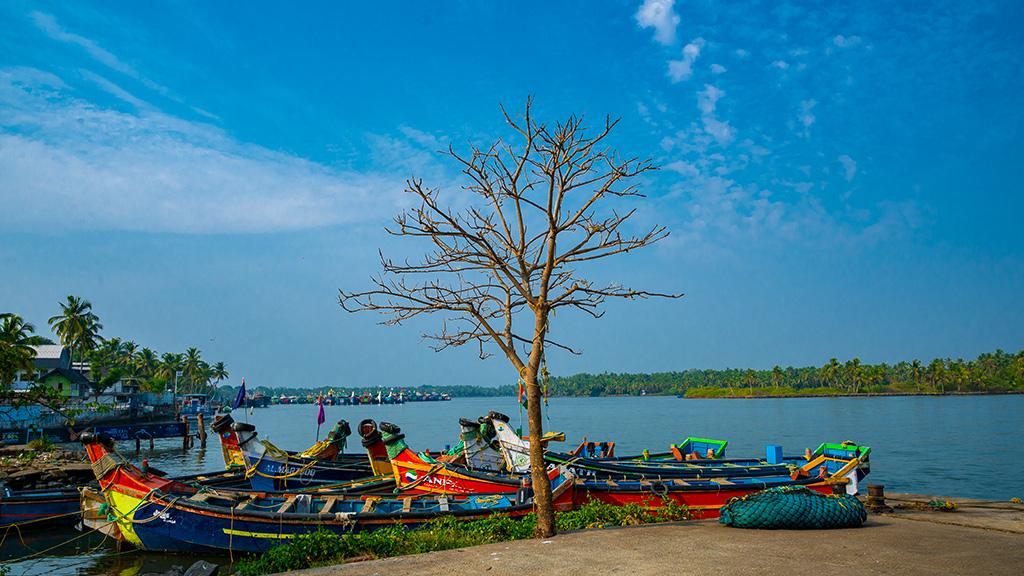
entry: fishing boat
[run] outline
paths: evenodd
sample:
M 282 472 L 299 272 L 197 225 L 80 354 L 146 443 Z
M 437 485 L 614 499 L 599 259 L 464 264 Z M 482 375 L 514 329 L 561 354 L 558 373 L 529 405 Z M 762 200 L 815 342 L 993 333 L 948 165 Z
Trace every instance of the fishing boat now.
M 354 454 L 335 454 L 332 459 L 320 459 L 316 452 L 290 453 L 279 448 L 267 440 L 258 440 L 255 426 L 245 423 L 233 422 L 230 427 L 235 435 L 235 439 L 226 439 L 224 433 L 218 434 L 222 439 L 237 442 L 245 467 L 245 475 L 249 478 L 253 491 L 280 491 L 308 487 L 319 484 L 342 482 L 367 478 L 373 476 L 373 471 L 365 456 Z M 342 419 L 332 432 L 336 434 L 331 443 L 343 446 L 350 432 L 349 425 Z
M 315 459 L 325 462 L 332 462 L 354 463 L 363 461 L 362 456 L 343 453 L 347 440 L 351 433 L 348 423 L 344 420 L 339 420 L 323 440 L 317 442 L 307 449 L 300 452 L 287 451 L 289 455 L 296 458 L 309 459 Z M 242 468 L 246 467 L 243 453 L 239 444 L 239 431 L 255 433 L 255 426 L 245 423 L 241 424 L 236 428 L 236 423 L 230 414 L 225 414 L 217 417 L 211 424 L 211 429 L 217 434 L 222 450 L 222 455 L 227 469 Z
M 697 438 L 688 438 L 682 442 L 672 446 L 672 451 L 660 454 L 620 458 L 591 458 L 546 450 L 544 456 L 546 464 L 566 465 L 579 477 L 610 478 L 643 478 L 648 479 L 671 478 L 693 478 L 784 475 L 789 473 L 789 463 L 783 462 L 768 463 L 758 459 L 744 459 L 686 458 L 683 454 L 702 453 L 711 456 L 717 453 L 724 453 L 725 441 Z M 502 453 L 510 470 L 523 473 L 529 471 L 529 457 L 530 443 L 516 434 L 506 422 L 499 418 L 491 418 Z
M 23 489 L 14 489 L 4 486 L 0 490 L 0 527 L 16 525 L 44 525 L 63 524 L 72 525 L 78 521 L 79 499 L 77 488 Z
M 330 492 L 306 494 L 277 495 L 211 490 L 148 474 L 124 460 L 114 449 L 113 441 L 88 433 L 82 437 L 113 521 L 123 539 L 142 549 L 177 552 L 223 551 L 262 552 L 295 536 L 321 530 L 344 534 L 400 525 L 416 527 L 442 515 L 464 520 L 485 518 L 499 513 L 516 519 L 534 510 L 529 487 L 506 494 L 474 494 L 465 496 L 405 494 L 391 498 L 372 496 L 353 497 Z M 571 507 L 574 478 L 564 471 L 551 478 L 556 505 Z
M 762 490 L 783 486 L 803 486 L 823 494 L 857 494 L 859 483 L 870 471 L 868 463 L 870 448 L 849 443 L 837 444 L 826 443 L 819 446 L 813 453 L 811 458 L 787 474 L 765 476 L 653 479 L 578 479 L 574 491 L 576 505 L 594 500 L 613 505 L 638 504 L 656 508 L 668 502 L 687 507 L 692 517 L 699 519 L 718 518 L 721 508 L 733 498 L 745 496 Z
M 423 454 L 418 454 L 409 448 L 399 427 L 391 423 L 383 422 L 379 426 L 380 438 L 373 442 L 364 442 L 368 451 L 379 452 L 382 444 L 387 453 L 398 490 L 410 493 L 462 494 L 493 493 L 515 493 L 528 481 L 526 476 L 501 474 L 471 469 L 449 462 L 445 462 Z M 552 468 L 548 473 L 549 480 L 553 480 L 561 471 L 557 468 Z M 364 432 L 361 425 L 360 433 Z
M 800 485 L 825 494 L 840 490 L 856 494 L 858 484 L 869 471 L 870 448 L 849 443 L 821 445 L 804 460 L 785 462 L 766 462 L 755 458 L 726 461 L 711 460 L 650 462 L 630 461 L 628 468 L 619 468 L 587 477 L 577 477 L 573 504 L 580 505 L 592 500 L 616 505 L 637 504 L 655 508 L 671 503 L 688 507 L 694 516 L 700 518 L 717 518 L 719 508 L 731 498 L 778 486 Z M 503 475 L 471 470 L 448 463 L 435 461 L 416 454 L 408 448 L 398 426 L 381 422 L 382 440 L 388 451 L 398 486 L 401 490 L 469 494 L 476 491 L 509 492 L 525 475 Z M 573 467 L 559 466 L 574 474 Z M 583 472 L 592 473 L 588 467 Z

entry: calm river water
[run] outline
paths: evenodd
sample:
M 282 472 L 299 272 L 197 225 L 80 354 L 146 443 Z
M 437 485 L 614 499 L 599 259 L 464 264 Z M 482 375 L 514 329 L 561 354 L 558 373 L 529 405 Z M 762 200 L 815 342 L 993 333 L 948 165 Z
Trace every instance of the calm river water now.
M 615 441 L 617 454 L 628 455 L 646 449 L 661 450 L 689 435 L 729 440 L 729 456 L 762 455 L 766 443 L 781 444 L 787 454 L 798 454 L 824 441 L 850 440 L 873 447 L 870 482 L 885 484 L 887 490 L 1003 500 L 1024 496 L 1024 480 L 1007 465 L 1024 461 L 1024 396 L 828 398 L 737 400 L 688 400 L 666 397 L 551 398 L 545 428 L 567 433 L 566 447 L 574 446 L 586 434 L 590 439 Z M 518 426 L 520 415 L 515 398 L 465 398 L 451 401 L 382 406 L 328 406 L 324 434 L 337 419 L 347 419 L 353 426 L 366 417 L 401 425 L 412 448 L 438 450 L 453 442 L 458 432 L 458 417 L 475 418 L 493 409 L 508 414 Z M 109 574 L 123 576 L 166 569 L 173 564 L 189 565 L 194 559 L 133 552 L 118 554 L 113 548 L 84 538 L 73 545 L 28 561 L 13 563 L 11 574 Z M 316 405 L 295 405 L 253 410 L 247 421 L 256 425 L 260 435 L 287 449 L 304 449 L 316 439 Z M 163 441 L 149 457 L 151 465 L 176 474 L 217 470 L 224 466 L 215 436 L 204 451 L 198 448 L 182 453 L 179 441 Z M 71 538 L 76 533 L 35 535 L 26 541 L 32 550 L 23 548 L 10 534 L 0 551 L 0 560 L 9 560 Z M 351 440 L 349 451 L 361 449 L 356 438 Z

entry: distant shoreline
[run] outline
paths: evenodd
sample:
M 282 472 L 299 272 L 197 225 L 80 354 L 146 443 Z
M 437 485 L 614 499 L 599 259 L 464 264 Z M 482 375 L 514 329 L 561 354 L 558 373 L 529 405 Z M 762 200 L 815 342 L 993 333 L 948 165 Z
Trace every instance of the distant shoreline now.
M 714 396 L 694 396 L 676 395 L 678 399 L 696 400 L 739 399 L 804 398 L 864 397 L 918 397 L 982 396 L 1015 395 L 1024 394 L 1024 390 L 1010 390 L 1006 391 L 982 391 L 934 393 L 884 392 L 858 393 L 801 394 L 730 395 Z
M 673 398 L 689 400 L 747 399 L 815 398 L 856 397 L 938 397 L 983 396 L 1018 395 L 1024 394 L 1024 390 L 1008 390 L 1006 391 L 974 391 L 939 393 L 924 392 L 920 393 L 902 392 L 841 393 L 817 394 L 786 394 L 699 396 L 687 396 L 676 394 L 654 394 L 638 395 L 616 394 L 594 396 L 572 395 L 551 395 L 550 398 Z M 482 396 L 465 395 L 460 398 L 514 398 L 515 396 L 504 395 L 492 396 Z

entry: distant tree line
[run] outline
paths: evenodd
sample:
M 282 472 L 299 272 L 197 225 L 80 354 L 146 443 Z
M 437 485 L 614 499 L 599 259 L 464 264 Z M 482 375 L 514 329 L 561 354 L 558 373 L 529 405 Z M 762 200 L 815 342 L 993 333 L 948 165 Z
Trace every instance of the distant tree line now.
M 679 372 L 580 374 L 551 378 L 550 394 L 556 396 L 603 396 L 610 395 L 669 394 L 695 396 L 894 393 L 927 394 L 1004 392 L 1019 390 L 1024 392 L 1024 350 L 1013 354 L 998 350 L 992 353 L 983 353 L 973 360 L 953 359 L 934 359 L 926 364 L 917 359 L 893 364 L 864 364 L 857 357 L 841 363 L 836 357 L 819 367 L 774 367 L 768 370 L 740 369 L 705 370 L 693 369 Z

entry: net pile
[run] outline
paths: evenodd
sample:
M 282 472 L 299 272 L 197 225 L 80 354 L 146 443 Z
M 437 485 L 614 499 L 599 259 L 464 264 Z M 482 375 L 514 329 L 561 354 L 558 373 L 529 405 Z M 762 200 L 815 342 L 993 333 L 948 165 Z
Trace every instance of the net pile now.
M 734 498 L 721 509 L 720 523 L 737 528 L 780 529 L 822 529 L 859 527 L 865 522 L 867 515 L 865 508 L 858 499 L 851 495 L 825 495 L 802 486 L 787 486 L 768 489 L 739 498 Z

